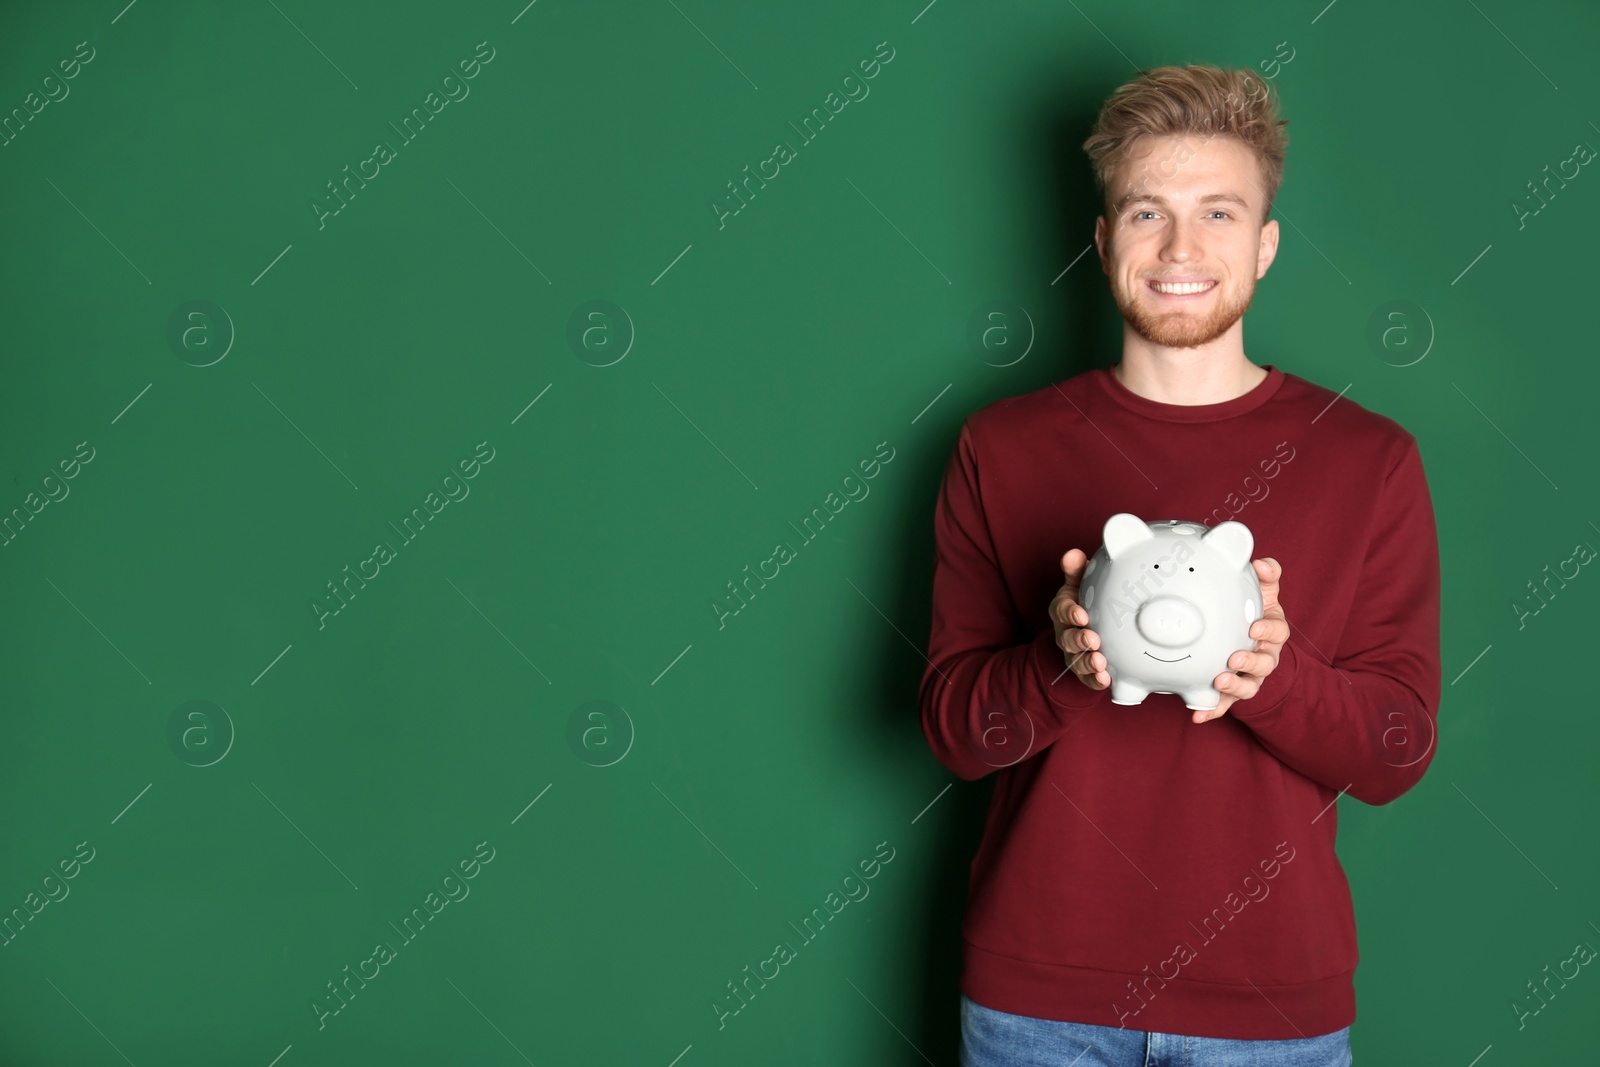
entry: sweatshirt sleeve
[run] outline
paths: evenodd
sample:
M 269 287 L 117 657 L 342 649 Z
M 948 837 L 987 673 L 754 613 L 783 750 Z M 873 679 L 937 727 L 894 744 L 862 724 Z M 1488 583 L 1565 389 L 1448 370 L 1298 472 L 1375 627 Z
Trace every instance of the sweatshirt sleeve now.
M 1004 580 L 984 506 L 977 452 L 968 424 L 964 424 L 941 485 L 934 518 L 936 549 L 928 662 L 919 688 L 922 729 L 936 758 L 959 777 L 972 781 L 1039 753 L 1069 729 L 1078 716 L 1109 702 L 1109 690 L 1092 690 L 1066 669 L 1065 656 L 1055 643 L 1046 603 L 1037 606 L 1036 617 L 1019 619 Z
M 1233 703 L 1228 712 L 1253 731 L 1261 744 L 1291 768 L 1331 789 L 1342 790 L 1370 805 L 1383 805 L 1406 793 L 1424 774 L 1436 750 L 1436 717 L 1441 694 L 1440 655 L 1440 566 L 1434 516 L 1417 442 L 1409 436 L 1402 457 L 1384 478 L 1348 618 L 1329 663 L 1305 638 L 1294 633 L 1295 604 L 1316 595 L 1317 586 L 1344 580 L 1344 575 L 1297 575 L 1286 566 L 1282 579 L 1284 609 L 1291 631 L 1276 669 L 1265 679 L 1255 697 Z

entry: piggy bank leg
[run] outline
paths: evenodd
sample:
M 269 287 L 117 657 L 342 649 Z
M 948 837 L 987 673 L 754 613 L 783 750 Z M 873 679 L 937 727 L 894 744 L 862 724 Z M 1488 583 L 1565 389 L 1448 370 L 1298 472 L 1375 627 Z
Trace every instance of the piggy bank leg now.
M 1187 708 L 1191 710 L 1213 710 L 1219 705 L 1221 696 L 1219 691 L 1213 687 L 1206 686 L 1183 692 L 1183 697 Z
M 1141 704 L 1149 694 L 1149 689 L 1130 680 L 1118 677 L 1113 673 L 1111 687 L 1111 699 L 1114 704 L 1131 705 Z

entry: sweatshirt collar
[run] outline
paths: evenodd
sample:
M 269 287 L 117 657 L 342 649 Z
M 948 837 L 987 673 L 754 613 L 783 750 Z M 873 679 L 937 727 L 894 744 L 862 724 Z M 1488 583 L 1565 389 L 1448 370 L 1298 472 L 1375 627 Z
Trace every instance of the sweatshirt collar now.
M 1261 364 L 1268 376 L 1247 393 L 1223 402 L 1199 405 L 1181 405 L 1158 402 L 1134 393 L 1119 381 L 1109 368 L 1098 368 L 1093 375 L 1110 398 L 1140 416 L 1163 421 L 1181 423 L 1208 422 L 1235 417 L 1255 410 L 1273 397 L 1283 383 L 1286 373 L 1272 364 Z

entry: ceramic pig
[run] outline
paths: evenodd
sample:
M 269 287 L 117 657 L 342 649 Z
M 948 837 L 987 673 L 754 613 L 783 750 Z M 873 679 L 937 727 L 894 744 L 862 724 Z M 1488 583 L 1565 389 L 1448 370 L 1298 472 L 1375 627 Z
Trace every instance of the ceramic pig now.
M 1099 636 L 1111 681 L 1111 699 L 1115 704 L 1138 705 L 1152 692 L 1180 695 L 1190 710 L 1212 710 L 1220 703 L 1220 694 L 1212 684 L 1235 651 L 1255 649 L 1248 628 L 1261 617 L 1262 592 L 1251 561 L 1254 544 L 1252 532 L 1239 521 L 1225 521 L 1213 527 L 1175 519 L 1147 522 L 1130 513 L 1116 513 L 1105 523 L 1102 545 L 1087 564 L 1078 597 L 1089 618 L 1088 627 Z

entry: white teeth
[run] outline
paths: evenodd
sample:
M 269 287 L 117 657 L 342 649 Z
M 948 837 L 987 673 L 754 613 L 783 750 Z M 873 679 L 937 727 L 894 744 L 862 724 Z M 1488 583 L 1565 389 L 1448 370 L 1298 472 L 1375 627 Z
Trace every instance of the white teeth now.
M 1214 282 L 1209 281 L 1193 283 L 1153 283 L 1153 287 L 1158 291 L 1166 294 L 1179 295 L 1199 293 L 1207 290 L 1213 286 Z

